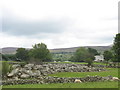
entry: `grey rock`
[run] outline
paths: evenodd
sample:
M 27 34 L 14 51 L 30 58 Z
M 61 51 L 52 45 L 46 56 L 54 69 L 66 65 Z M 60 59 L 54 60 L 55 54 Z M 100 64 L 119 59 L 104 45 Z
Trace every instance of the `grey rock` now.
M 12 72 L 7 75 L 8 77 L 12 77 L 16 75 L 19 71 L 19 69 L 18 68 L 14 69 L 11 71 Z
M 16 65 L 12 65 L 12 68 L 15 69 L 21 67 L 19 64 L 14 64 Z
M 27 64 L 23 67 L 31 69 L 34 65 L 35 64 Z
M 26 79 L 30 77 L 28 74 L 23 74 L 22 73 L 21 78 Z

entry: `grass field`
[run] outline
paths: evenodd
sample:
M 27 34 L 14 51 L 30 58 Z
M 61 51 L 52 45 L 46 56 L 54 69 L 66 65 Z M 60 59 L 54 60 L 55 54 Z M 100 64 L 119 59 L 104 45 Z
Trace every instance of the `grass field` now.
M 116 68 L 108 68 L 107 71 L 97 72 L 62 72 L 48 75 L 51 76 L 64 77 L 86 77 L 87 75 L 94 76 L 96 75 L 105 77 L 106 76 L 110 75 L 116 77 L 118 77 L 118 69 Z
M 75 64 L 88 64 L 85 62 L 44 62 L 47 63 L 62 63 Z M 101 62 L 95 62 L 92 64 L 99 65 L 107 65 L 105 63 Z M 4 62 L 13 63 L 11 62 L 18 63 L 26 63 L 24 62 L 11 61 L 0 61 L 0 62 Z
M 62 63 L 75 64 L 88 64 L 85 62 L 48 62 L 51 63 Z M 99 62 L 95 62 L 92 64 L 101 65 L 107 65 L 105 63 Z
M 6 86 L 8 85 L 2 87 L 5 88 L 118 88 L 118 82 L 114 81 L 110 81 L 112 82 L 104 81 L 106 82 L 94 82 L 80 83 L 64 83 L 50 84 L 32 84 L 28 85 L 30 84 L 22 85 L 10 85 Z

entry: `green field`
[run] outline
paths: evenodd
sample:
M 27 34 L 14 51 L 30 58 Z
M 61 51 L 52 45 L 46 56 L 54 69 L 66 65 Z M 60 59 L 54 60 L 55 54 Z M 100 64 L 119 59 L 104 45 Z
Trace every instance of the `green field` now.
M 48 75 L 51 76 L 64 77 L 86 77 L 87 75 L 91 76 L 95 76 L 96 75 L 105 77 L 106 76 L 110 75 L 114 77 L 118 77 L 118 69 L 116 68 L 108 68 L 107 71 L 95 72 L 62 72 Z
M 85 62 L 44 62 L 47 63 L 62 63 L 75 64 L 88 64 Z M 24 62 L 11 61 L 0 61 L 0 62 L 4 62 L 13 63 L 11 62 L 16 63 L 26 63 Z M 92 64 L 99 65 L 107 65 L 105 63 L 99 62 L 95 62 Z
M 22 85 L 10 85 L 6 86 L 8 85 L 2 87 L 5 88 L 118 88 L 118 82 L 114 81 L 109 81 L 111 82 L 106 81 L 104 82 L 94 82 L 80 83 L 64 83 L 50 84 L 32 84 L 28 85 L 30 84 Z
M 88 64 L 85 62 L 48 62 L 51 63 L 62 63 L 75 64 Z M 95 62 L 92 64 L 99 65 L 107 65 L 105 63 L 99 62 Z

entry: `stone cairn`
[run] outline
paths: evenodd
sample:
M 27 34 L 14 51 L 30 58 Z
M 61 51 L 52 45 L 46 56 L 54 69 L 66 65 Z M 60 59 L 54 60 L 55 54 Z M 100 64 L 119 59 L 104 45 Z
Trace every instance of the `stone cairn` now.
M 3 86 L 4 85 L 8 85 L 23 84 L 35 84 L 52 83 L 64 83 L 73 82 L 77 83 L 80 82 L 78 83 L 85 82 L 92 82 L 99 81 L 112 80 L 110 81 L 115 80 L 120 80 L 116 77 L 109 76 L 107 77 L 94 76 L 90 76 L 88 75 L 87 77 L 81 78 L 76 78 L 78 77 L 73 78 L 57 77 L 51 77 L 46 75 L 51 74 L 59 72 L 96 72 L 105 71 L 105 69 L 103 68 L 92 67 L 88 67 L 84 65 L 76 64 L 44 64 L 40 65 L 30 64 L 26 64 L 26 65 L 22 67 L 18 64 L 12 66 L 13 70 L 9 73 L 8 73 L 7 77 L 8 77 L 7 79 L 2 81 Z

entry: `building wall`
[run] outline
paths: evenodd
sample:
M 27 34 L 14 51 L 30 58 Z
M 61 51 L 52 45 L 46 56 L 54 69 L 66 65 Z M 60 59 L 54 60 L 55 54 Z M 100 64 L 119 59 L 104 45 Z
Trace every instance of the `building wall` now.
M 104 61 L 104 56 L 102 55 L 97 55 L 96 57 L 95 55 L 95 60 L 93 61 Z

